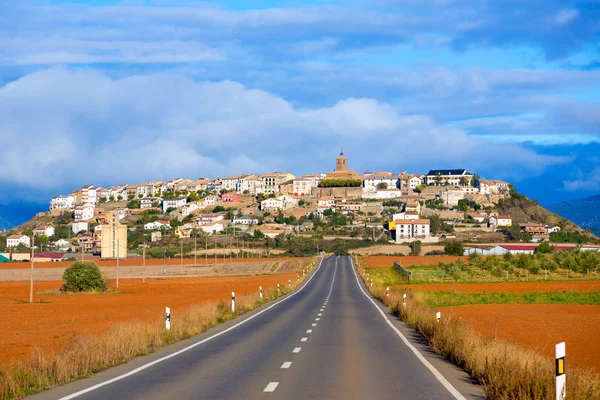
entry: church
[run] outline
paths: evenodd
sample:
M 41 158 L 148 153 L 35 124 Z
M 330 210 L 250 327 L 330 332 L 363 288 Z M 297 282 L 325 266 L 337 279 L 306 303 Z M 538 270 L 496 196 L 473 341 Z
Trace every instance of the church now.
M 360 177 L 358 173 L 349 169 L 348 168 L 348 160 L 345 156 L 342 149 L 340 155 L 336 159 L 336 164 L 335 171 L 330 172 L 326 174 L 325 180 L 360 180 Z

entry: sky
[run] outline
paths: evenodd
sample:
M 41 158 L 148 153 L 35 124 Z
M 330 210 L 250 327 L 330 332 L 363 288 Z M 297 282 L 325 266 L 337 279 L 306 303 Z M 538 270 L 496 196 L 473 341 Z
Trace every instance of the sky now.
M 581 1 L 535 0 L 356 0 L 270 1 L 266 0 L 212 1 L 37 1 L 0 1 L 0 208 L 0 227 L 17 224 L 46 209 L 51 198 L 88 184 L 104 186 L 160 179 L 212 177 L 283 170 L 298 174 L 330 171 L 342 145 L 351 169 L 419 173 L 442 168 L 465 168 L 486 178 L 509 180 L 520 191 L 546 205 L 600 193 L 600 0 Z

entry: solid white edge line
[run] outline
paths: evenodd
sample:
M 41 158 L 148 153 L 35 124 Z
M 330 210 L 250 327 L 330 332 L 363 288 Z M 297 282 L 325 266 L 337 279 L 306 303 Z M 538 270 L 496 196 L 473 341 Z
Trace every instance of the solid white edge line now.
M 394 330 L 404 343 L 415 355 L 422 363 L 437 379 L 444 387 L 447 390 L 451 393 L 456 400 L 467 400 L 428 360 L 420 353 L 418 349 L 411 344 L 406 338 L 391 322 L 385 314 L 369 294 L 366 293 L 361 286 L 358 276 L 355 269 L 353 259 L 350 257 L 352 270 L 353 271 L 359 288 L 365 296 L 375 307 L 379 312 L 389 326 Z
M 292 363 L 293 362 L 284 362 L 281 367 L 281 369 L 289 369 Z
M 274 392 L 277 387 L 279 384 L 279 382 L 271 382 L 265 387 L 264 392 Z
M 274 307 L 288 300 L 301 292 L 316 275 L 322 265 L 323 259 L 321 259 L 318 267 L 306 282 L 297 290 L 285 298 L 280 300 L 242 321 L 224 330 L 209 337 L 175 352 L 163 357 L 143 365 L 131 371 L 108 380 L 89 387 L 61 398 L 58 400 L 69 400 L 90 392 L 133 375 L 166 360 L 188 351 L 198 346 L 224 334 L 238 327 L 255 318 Z

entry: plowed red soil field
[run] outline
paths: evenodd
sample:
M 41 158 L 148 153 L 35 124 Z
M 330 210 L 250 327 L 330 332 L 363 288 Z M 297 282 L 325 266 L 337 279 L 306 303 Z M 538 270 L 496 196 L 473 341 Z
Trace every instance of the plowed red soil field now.
M 572 281 L 568 282 L 522 282 L 500 283 L 475 283 L 441 284 L 411 285 L 400 285 L 397 287 L 405 287 L 414 290 L 433 292 L 479 293 L 498 293 L 502 292 L 507 293 L 547 292 L 564 292 L 585 292 L 600 291 L 600 281 Z
M 372 267 L 388 267 L 393 266 L 394 261 L 398 262 L 404 267 L 409 267 L 412 265 L 429 265 L 433 266 L 438 264 L 440 262 L 453 262 L 459 259 L 467 260 L 467 257 L 463 256 L 400 256 L 402 257 L 394 256 L 370 256 L 364 258 L 363 261 L 364 265 Z
M 554 360 L 555 345 L 560 342 L 565 341 L 567 350 L 567 365 L 593 368 L 600 373 L 600 306 L 596 305 L 478 305 L 472 306 L 449 307 L 443 310 L 454 318 L 459 317 L 483 335 L 493 339 L 497 328 L 497 339 L 516 343 L 524 347 L 536 350 L 549 359 Z
M 144 285 L 139 279 L 121 279 L 120 284 L 120 294 L 43 294 L 43 292 L 57 290 L 63 282 L 59 281 L 36 282 L 35 289 L 34 304 L 25 303 L 29 300 L 29 282 L 0 282 L 0 315 L 2 315 L 2 325 L 0 337 L 0 365 L 7 365 L 14 359 L 24 359 L 28 356 L 32 347 L 37 345 L 46 351 L 56 350 L 66 345 L 73 336 L 80 334 L 95 334 L 104 332 L 117 323 L 135 321 L 155 321 L 160 318 L 164 318 L 165 306 L 170 307 L 173 319 L 190 306 L 209 302 L 230 301 L 231 290 L 239 295 L 258 293 L 260 285 L 263 289 L 275 287 L 297 277 L 296 273 L 274 275 L 208 278 L 148 279 Z M 110 287 L 114 286 L 114 281 L 109 281 Z

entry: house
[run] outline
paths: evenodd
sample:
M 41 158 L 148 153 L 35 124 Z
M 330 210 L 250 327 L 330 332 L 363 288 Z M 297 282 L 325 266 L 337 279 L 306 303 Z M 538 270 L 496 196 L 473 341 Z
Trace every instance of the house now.
M 44 235 L 48 237 L 54 236 L 55 230 L 51 225 L 41 225 L 33 230 L 33 234 L 36 235 Z
M 16 235 L 12 235 L 7 238 L 7 248 L 14 248 L 20 246 L 18 245 L 23 245 L 27 247 L 31 247 L 31 240 L 27 235 L 19 234 L 14 234 Z
M 183 206 L 187 203 L 187 198 L 185 197 L 176 197 L 178 198 L 168 199 L 163 199 L 163 211 L 166 212 L 169 208 L 173 208 L 177 209 Z
M 151 242 L 156 242 L 161 240 L 162 236 L 162 232 L 157 230 L 158 231 L 155 231 L 151 232 Z
M 98 200 L 97 192 L 96 188 L 92 185 L 87 185 L 82 188 L 81 192 L 81 196 L 82 198 L 81 202 L 87 204 L 96 204 Z
M 140 208 L 143 209 L 153 208 L 155 203 L 156 204 L 160 203 L 161 199 L 160 198 L 152 197 L 146 197 L 139 200 L 140 204 Z
M 294 187 L 293 184 L 294 180 L 289 180 L 282 182 L 279 186 L 279 193 L 286 195 L 293 195 L 293 191 Z
M 546 225 L 545 228 L 547 234 L 557 233 L 561 231 L 561 229 L 559 226 L 551 225 Z
M 221 181 L 222 189 L 229 191 L 238 192 L 238 193 L 242 191 L 243 184 L 242 183 L 243 179 L 248 175 L 235 175 L 230 177 L 222 178 Z
M 222 194 L 221 199 L 221 200 L 223 203 L 228 202 L 237 202 L 237 203 L 241 202 L 241 198 L 240 194 L 233 192 L 230 192 Z
M 430 237 L 430 219 L 399 219 L 394 221 L 396 229 L 396 243 L 408 242 L 417 240 L 424 241 L 429 241 Z
M 441 169 L 439 170 L 431 170 L 427 173 L 426 178 L 426 185 L 442 186 L 449 185 L 455 186 L 460 185 L 468 185 L 473 177 L 466 169 Z
M 399 187 L 402 192 L 407 193 L 415 190 L 419 186 L 424 183 L 424 176 L 417 174 L 408 174 L 402 171 L 399 175 Z
M 469 213 L 468 215 L 475 221 L 482 223 L 485 221 L 486 216 L 482 214 L 476 213 Z
M 363 181 L 363 187 L 365 192 L 374 192 L 380 189 L 398 189 L 400 186 L 400 176 L 389 173 L 380 174 L 376 174 L 366 177 Z
M 84 233 L 77 237 L 77 245 L 80 250 L 83 246 L 83 251 L 85 252 L 89 252 L 93 251 L 94 245 L 93 237 L 92 235 L 88 233 Z
M 204 199 L 205 206 L 212 206 L 217 204 L 220 200 L 220 198 L 215 196 L 206 196 Z
M 214 223 L 218 221 L 222 221 L 224 220 L 224 216 L 220 214 L 204 214 L 199 216 L 200 217 L 196 219 L 197 224 L 199 225 L 206 224 L 210 224 Z
M 211 223 L 203 224 L 199 225 L 199 229 L 200 229 L 204 232 L 210 234 L 216 234 L 224 230 L 224 227 L 222 223 L 220 223 L 214 222 L 216 223 Z
M 496 216 L 491 216 L 489 219 L 489 224 L 490 226 L 503 227 L 508 227 L 512 226 L 512 219 L 510 216 L 506 215 L 498 215 Z
M 421 210 L 421 205 L 419 201 L 409 201 L 405 203 L 404 211 L 407 213 L 413 213 L 420 214 Z
M 144 225 L 144 230 L 159 230 L 166 229 L 170 228 L 170 224 L 168 221 L 160 220 L 156 220 L 158 221 L 151 222 Z
M 210 181 L 209 180 L 204 178 L 203 178 L 198 179 L 198 180 L 190 182 L 185 185 L 185 189 L 189 192 L 195 192 L 207 190 L 208 185 Z
M 64 255 L 63 253 L 53 253 L 47 252 L 49 253 L 35 253 L 34 256 L 34 260 L 36 263 L 41 262 L 54 262 L 61 261 Z
M 289 196 L 283 195 L 276 198 L 271 198 L 261 201 L 261 210 L 266 211 L 275 211 L 279 209 L 285 210 L 291 208 L 298 206 L 298 200 Z
M 184 218 L 185 217 L 202 208 L 204 208 L 205 207 L 197 202 L 190 202 L 192 203 L 188 203 L 181 208 L 181 214 Z
M 262 180 L 262 187 L 263 193 L 268 194 L 276 194 L 279 192 L 279 188 L 282 183 L 293 179 L 296 177 L 292 174 L 287 172 L 275 172 L 263 175 Z
M 475 183 L 475 187 L 478 188 L 480 193 L 486 195 L 503 194 L 507 194 L 509 191 L 509 183 L 504 181 L 483 179 L 478 179 Z
M 93 218 L 94 216 L 94 206 L 90 204 L 84 204 L 83 206 L 79 206 L 75 208 L 74 213 L 74 219 L 77 221 L 87 221 Z
M 55 248 L 59 250 L 60 251 L 66 251 L 71 247 L 71 243 L 68 240 L 64 239 L 59 239 L 53 243 Z
M 450 187 L 440 190 L 437 196 L 438 197 L 444 200 L 444 205 L 449 206 L 457 206 L 459 201 L 466 198 L 466 194 L 459 186 L 453 186 L 455 187 Z
M 352 213 L 360 211 L 367 204 L 364 202 L 352 202 L 346 201 L 348 202 L 343 202 L 336 204 L 336 211 L 341 211 L 339 212 L 346 213 L 350 212 Z
M 75 196 L 71 195 L 67 195 L 69 196 L 58 196 L 51 199 L 50 205 L 50 209 L 61 209 L 70 210 L 74 208 L 75 204 Z
M 258 219 L 248 218 L 244 218 L 240 217 L 240 218 L 237 217 L 232 220 L 232 224 L 249 225 L 254 225 L 259 223 L 259 221 Z
M 544 225 L 543 224 L 533 223 L 529 223 L 521 225 L 521 229 L 523 233 L 528 234 L 530 234 L 536 236 L 542 235 L 546 235 L 546 229 Z
M 312 194 L 312 189 L 317 187 L 320 177 L 316 175 L 313 176 L 309 175 L 304 177 L 300 177 L 293 180 L 293 188 L 292 192 L 294 196 L 299 197 L 303 197 Z
M 79 232 L 83 232 L 88 230 L 89 225 L 87 220 L 77 220 L 72 223 L 72 231 L 73 233 L 78 234 Z
M 323 198 L 318 200 L 317 205 L 322 208 L 331 208 L 335 207 L 336 202 L 335 199 L 329 198 Z
M 263 192 L 263 180 L 261 176 L 257 175 L 251 175 L 244 177 L 241 182 L 241 193 L 248 193 L 252 195 L 257 195 Z

